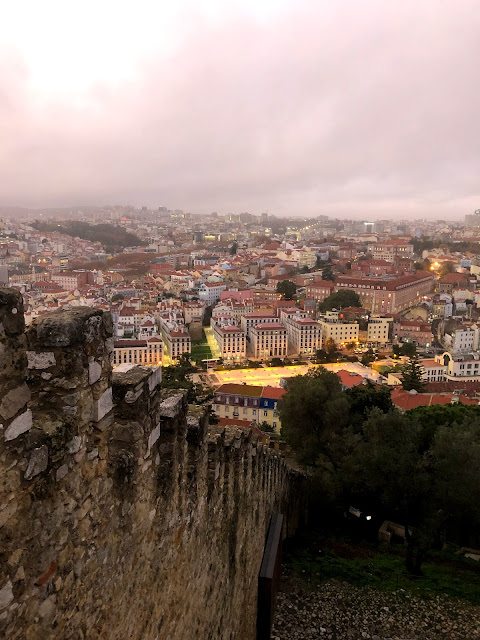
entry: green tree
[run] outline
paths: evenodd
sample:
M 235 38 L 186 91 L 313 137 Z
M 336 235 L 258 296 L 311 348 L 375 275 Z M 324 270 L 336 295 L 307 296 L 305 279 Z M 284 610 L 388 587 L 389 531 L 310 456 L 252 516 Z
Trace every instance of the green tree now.
M 453 262 L 448 261 L 443 263 L 439 271 L 439 276 L 441 277 L 450 273 L 454 273 L 456 270 L 455 266 Z
M 416 355 L 417 351 L 416 352 L 416 347 L 414 343 L 406 342 L 405 342 L 401 345 L 399 354 L 409 357 L 412 357 Z
M 162 370 L 162 388 L 179 389 L 183 389 L 187 390 L 187 398 L 189 402 L 195 402 L 197 398 L 197 390 L 193 382 L 187 378 L 188 373 L 190 373 L 190 367 L 186 366 L 182 363 L 165 367 Z
M 114 294 L 111 299 L 111 302 L 114 302 L 119 301 L 124 299 L 124 298 L 123 294 L 119 293 L 115 294 Z
M 236 255 L 238 248 L 238 244 L 235 240 L 230 247 L 229 250 L 230 255 Z
M 423 450 L 426 451 L 430 448 L 440 427 L 451 429 L 462 423 L 471 423 L 475 422 L 480 423 L 480 406 L 476 405 L 466 405 L 460 402 L 457 402 L 445 405 L 440 405 L 422 406 L 410 410 L 405 413 L 405 419 L 408 421 L 416 421 L 423 425 L 423 433 L 424 439 Z
M 480 467 L 480 421 L 468 419 L 452 428 L 444 426 L 439 428 L 431 449 L 432 472 L 435 482 L 435 499 L 432 507 L 436 510 L 438 523 L 437 540 L 443 532 L 439 529 L 444 526 L 449 537 L 464 543 L 466 532 L 471 532 L 466 541 L 469 547 L 479 545 L 480 517 L 480 475 L 477 471 Z
M 403 376 L 402 385 L 403 389 L 408 391 L 413 390 L 421 393 L 425 388 L 425 384 L 423 378 L 424 371 L 416 354 L 410 357 L 406 364 L 402 367 L 401 371 Z
M 277 283 L 276 289 L 278 293 L 282 294 L 286 300 L 293 300 L 296 293 L 297 287 L 295 283 L 291 281 L 286 279 L 281 281 Z
M 373 351 L 370 347 L 362 356 L 361 361 L 362 365 L 367 366 L 376 359 Z
M 374 408 L 379 409 L 383 413 L 387 413 L 393 410 L 394 406 L 391 399 L 391 390 L 386 387 L 381 387 L 374 385 L 369 379 L 366 384 L 357 386 L 347 390 L 345 393 L 349 402 L 350 423 L 356 429 L 360 428 L 363 422 Z
M 420 447 L 423 441 L 421 425 L 415 421 L 408 421 L 397 411 L 392 411 L 386 414 L 377 409 L 372 409 L 362 428 L 362 438 L 355 450 L 350 461 L 350 472 L 346 479 L 357 503 L 386 519 L 390 519 L 405 526 L 407 546 L 406 568 L 413 573 L 418 573 L 426 551 L 432 543 L 432 530 L 436 527 L 431 521 L 432 512 L 429 506 L 433 497 L 432 478 Z
M 322 274 L 322 279 L 328 281 L 334 281 L 334 274 L 332 269 L 329 265 L 323 269 Z
M 281 434 L 292 447 L 299 462 L 308 466 L 315 467 L 320 463 L 320 458 L 327 448 L 328 442 L 337 430 L 345 427 L 348 422 L 348 400 L 341 388 L 340 382 L 336 374 L 319 367 L 304 376 L 296 376 L 288 380 L 286 388 L 287 392 L 279 401 L 278 406 L 279 417 L 282 425 Z
M 361 305 L 359 295 L 352 290 L 346 289 L 330 294 L 323 302 L 319 304 L 319 309 L 322 313 L 333 309 L 337 309 L 339 310 L 346 307 L 360 307 Z
M 328 338 L 325 342 L 323 346 L 325 351 L 326 351 L 328 360 L 330 362 L 335 362 L 337 359 L 339 351 L 335 342 L 332 338 Z
M 284 364 L 281 358 L 275 357 L 268 362 L 268 366 L 275 367 L 280 367 Z
M 275 431 L 274 427 L 267 422 L 268 421 L 263 421 L 260 425 L 259 427 L 261 431 L 262 431 L 265 433 L 274 433 Z
M 327 265 L 327 261 L 320 259 L 317 254 L 315 268 L 318 269 L 325 267 Z
M 320 349 L 316 351 L 315 363 L 320 364 L 324 364 L 328 362 L 328 356 L 327 352 L 323 349 Z

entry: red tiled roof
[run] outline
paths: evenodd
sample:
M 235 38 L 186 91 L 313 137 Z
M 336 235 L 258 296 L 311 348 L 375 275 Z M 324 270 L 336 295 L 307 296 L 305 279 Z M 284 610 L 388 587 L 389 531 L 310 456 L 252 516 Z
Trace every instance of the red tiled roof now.
M 426 392 L 431 393 L 446 393 L 450 392 L 459 394 L 463 396 L 480 396 L 480 382 L 455 380 L 456 381 L 432 382 L 426 383 Z
M 456 273 L 450 273 L 446 274 L 439 279 L 440 283 L 445 284 L 454 284 L 463 280 L 465 282 L 468 278 L 468 274 L 464 273 L 454 272 Z
M 253 397 L 261 397 L 263 387 L 259 386 L 249 385 L 245 385 L 233 383 L 226 383 L 215 389 L 215 393 L 221 393 L 235 395 L 245 395 Z
M 276 400 L 280 399 L 286 392 L 286 390 L 282 388 L 273 387 L 269 386 L 265 386 L 260 397 L 264 398 Z
M 397 387 L 391 393 L 391 398 L 394 405 L 398 408 L 404 410 L 410 410 L 421 406 L 444 405 L 450 404 L 453 398 L 457 398 L 461 404 L 478 406 L 479 400 L 451 393 L 443 394 L 419 393 L 412 393 L 401 388 Z
M 341 383 L 345 386 L 351 388 L 365 383 L 365 379 L 360 375 L 354 372 L 351 372 L 347 370 L 340 370 L 335 372 L 340 379 Z

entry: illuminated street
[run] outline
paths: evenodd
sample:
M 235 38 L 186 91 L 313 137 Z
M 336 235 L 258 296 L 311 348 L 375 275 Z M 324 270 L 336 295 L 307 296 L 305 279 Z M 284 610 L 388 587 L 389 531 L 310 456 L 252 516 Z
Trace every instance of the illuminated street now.
M 214 337 L 213 332 L 211 327 L 204 327 L 204 332 L 209 346 L 212 354 L 212 358 L 219 359 L 221 355 L 217 342 Z
M 245 383 L 255 385 L 270 386 L 279 387 L 281 378 L 286 378 L 298 375 L 305 375 L 309 369 L 320 365 L 298 365 L 300 366 L 277 367 L 273 367 L 253 369 L 242 369 L 216 372 L 208 376 L 211 386 L 218 386 L 225 383 Z M 359 374 L 376 382 L 380 382 L 385 379 L 375 371 L 356 362 L 352 363 L 336 363 L 323 365 L 327 370 L 334 371 L 345 370 Z

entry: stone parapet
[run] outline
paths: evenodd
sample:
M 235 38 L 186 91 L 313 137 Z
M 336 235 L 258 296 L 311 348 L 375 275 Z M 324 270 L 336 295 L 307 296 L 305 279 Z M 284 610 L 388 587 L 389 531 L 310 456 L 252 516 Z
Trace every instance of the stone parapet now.
M 187 405 L 185 391 L 161 388 L 161 368 L 138 366 L 111 371 L 112 328 L 110 316 L 99 310 L 83 308 L 41 316 L 25 333 L 21 297 L 11 290 L 0 290 L 0 479 L 0 634 L 10 640 L 59 639 L 115 640 L 126 637 L 133 640 L 254 638 L 257 578 L 270 514 L 282 510 L 293 531 L 302 515 L 302 477 L 290 469 L 280 455 L 241 430 L 209 426 L 206 408 Z

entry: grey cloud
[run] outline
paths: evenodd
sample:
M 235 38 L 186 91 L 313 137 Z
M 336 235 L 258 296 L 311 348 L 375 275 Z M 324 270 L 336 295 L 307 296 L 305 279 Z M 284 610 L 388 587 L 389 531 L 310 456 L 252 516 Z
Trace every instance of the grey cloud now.
M 389 3 L 367 0 L 363 2 L 305 3 L 262 25 L 243 17 L 214 26 L 204 24 L 191 31 L 175 54 L 143 61 L 136 78 L 116 88 L 96 86 L 82 102 L 59 100 L 40 106 L 28 92 L 28 76 L 19 58 L 10 53 L 0 69 L 2 88 L 0 95 L 0 204 L 39 206 L 123 202 L 180 207 L 196 212 L 215 210 L 267 210 L 277 214 L 300 213 L 459 216 L 479 206 L 480 142 L 480 98 L 477 80 L 480 16 L 474 0 Z

